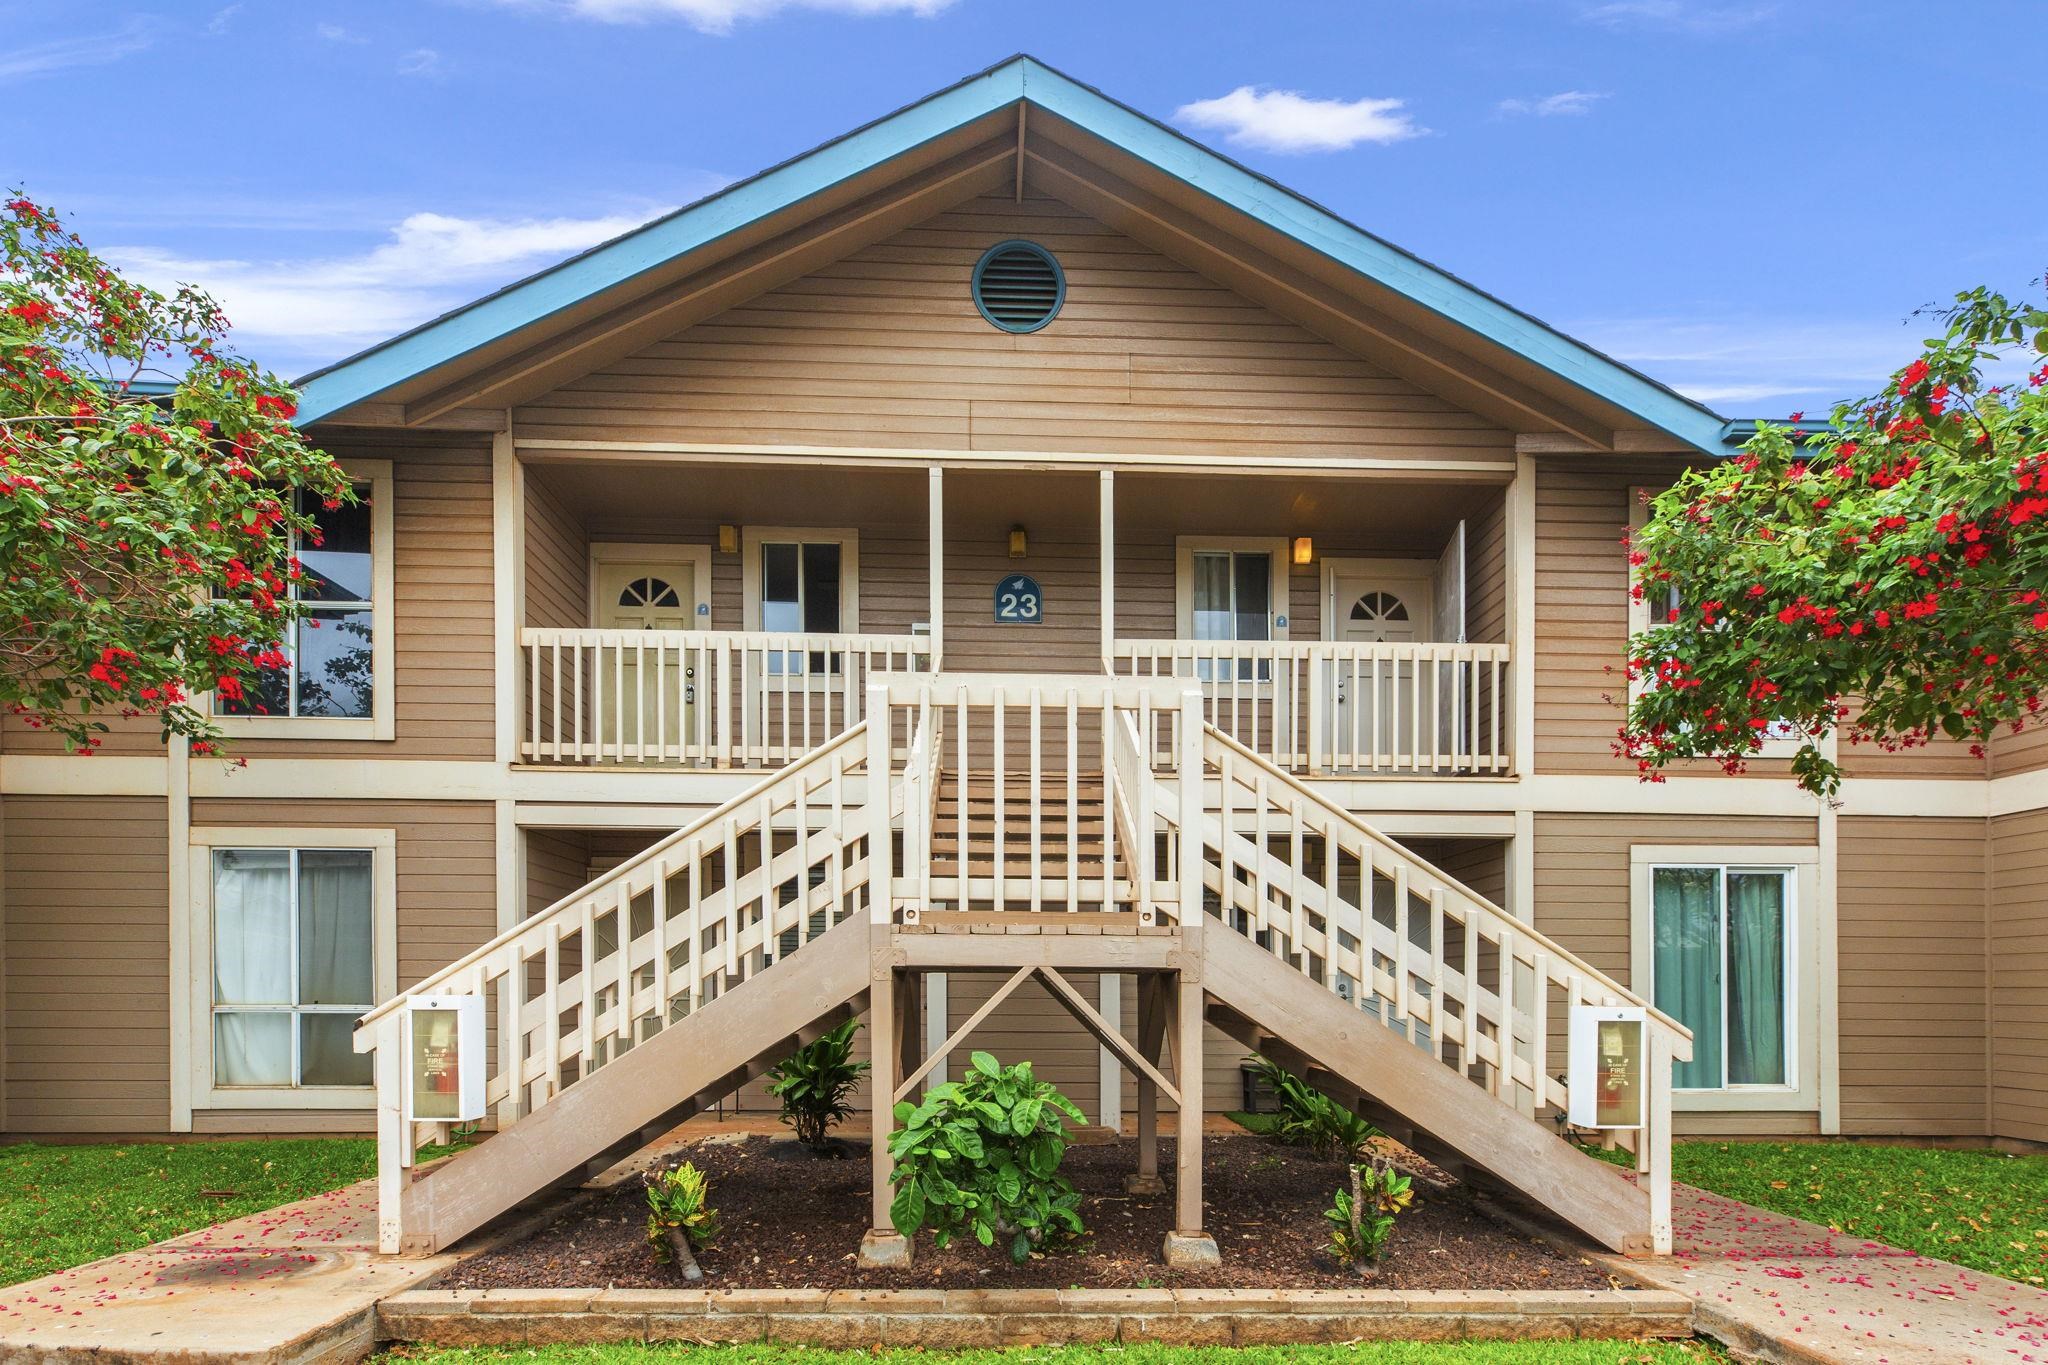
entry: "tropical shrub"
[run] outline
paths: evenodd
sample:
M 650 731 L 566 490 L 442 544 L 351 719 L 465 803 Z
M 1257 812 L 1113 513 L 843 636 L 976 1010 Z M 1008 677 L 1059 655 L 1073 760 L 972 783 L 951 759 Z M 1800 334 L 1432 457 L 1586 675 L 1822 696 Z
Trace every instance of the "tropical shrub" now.
M 1339 1189 L 1324 1216 L 1331 1224 L 1330 1250 L 1340 1261 L 1368 1275 L 1383 1259 L 1398 1216 L 1408 1208 L 1413 1200 L 1412 1178 L 1399 1173 L 1388 1158 L 1376 1157 L 1368 1164 L 1349 1164 L 1350 1189 Z
M 692 1248 L 705 1248 L 718 1233 L 718 1215 L 708 1202 L 708 1179 L 694 1164 L 686 1162 L 679 1167 L 647 1177 L 648 1222 L 646 1235 L 658 1258 L 665 1262 L 676 1259 Z
M 1229 1117 L 1251 1132 L 1289 1146 L 1304 1147 L 1321 1158 L 1361 1156 L 1381 1131 L 1272 1061 L 1255 1055 L 1246 1062 L 1273 1091 L 1281 1108 L 1272 1114 L 1232 1113 Z
M 851 1019 L 803 1047 L 768 1072 L 769 1092 L 780 1100 L 782 1121 L 792 1127 L 798 1140 L 817 1153 L 826 1149 L 830 1127 L 853 1114 L 847 1100 L 870 1064 L 852 1060 L 853 1042 L 860 1021 Z
M 905 1237 L 929 1227 L 941 1249 L 957 1234 L 967 1233 L 987 1247 L 1002 1239 L 1013 1262 L 1024 1263 L 1034 1249 L 1083 1232 L 1078 1194 L 1059 1170 L 1067 1144 L 1065 1120 L 1084 1122 L 1082 1113 L 1051 1085 L 1035 1079 L 1028 1061 L 1004 1068 L 988 1053 L 976 1051 L 964 1078 L 931 1088 L 919 1104 L 897 1103 L 889 1152 L 895 1161 L 891 1223 Z
M 188 287 L 167 296 L 129 281 L 91 253 L 48 209 L 17 193 L 0 202 L 0 563 L 0 707 L 86 753 L 99 746 L 108 715 L 146 719 L 165 736 L 188 736 L 194 753 L 212 752 L 222 737 L 204 695 L 240 714 L 259 713 L 272 705 L 290 670 L 290 645 L 305 616 L 300 589 L 308 582 L 294 547 L 318 545 L 315 508 L 337 509 L 356 498 L 342 472 L 295 429 L 296 395 L 287 384 L 228 350 L 225 319 L 211 299 Z
M 1833 796 L 1841 773 L 1823 742 L 1839 728 L 1849 742 L 1899 750 L 1944 737 L 1981 748 L 1993 734 L 2039 724 L 2048 683 L 2048 420 L 2048 308 L 1977 289 L 1937 313 L 1947 329 L 1870 398 L 1838 406 L 1821 428 L 1766 424 L 1731 458 L 1703 463 L 1649 503 L 1647 522 L 1629 541 L 1634 594 L 1652 605 L 1652 624 L 1629 642 L 1628 675 L 1639 687 L 1615 742 L 1615 751 L 1653 781 L 1674 763 L 1705 758 L 1737 772 L 1773 737 L 1797 742 L 1791 773 L 1810 792 Z M 2013 380 L 1993 383 L 1988 370 L 2013 365 Z

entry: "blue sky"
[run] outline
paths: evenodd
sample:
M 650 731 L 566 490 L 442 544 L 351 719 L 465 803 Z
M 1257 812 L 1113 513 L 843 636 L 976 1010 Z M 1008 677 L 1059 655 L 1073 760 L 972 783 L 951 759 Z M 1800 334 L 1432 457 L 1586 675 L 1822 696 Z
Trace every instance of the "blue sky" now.
M 154 284 L 185 278 L 212 288 L 236 320 L 243 349 L 287 375 L 303 372 L 836 135 L 1022 49 L 1191 133 L 1379 234 L 1732 415 L 1775 415 L 1867 391 L 1927 328 L 1910 311 L 1975 283 L 2022 290 L 2048 267 L 2048 179 L 2023 173 L 2048 41 L 2041 0 L 1950 0 L 1932 25 L 1925 0 L 1264 0 L 402 0 L 180 0 L 153 5 L 0 2 L 0 178 L 57 207 L 90 242 Z

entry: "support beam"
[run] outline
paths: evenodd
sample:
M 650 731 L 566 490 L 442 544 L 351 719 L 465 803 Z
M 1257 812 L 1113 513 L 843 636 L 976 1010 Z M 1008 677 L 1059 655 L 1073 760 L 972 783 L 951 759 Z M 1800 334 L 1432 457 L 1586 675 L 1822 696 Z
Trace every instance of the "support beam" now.
M 893 1127 L 893 1104 L 880 1101 L 882 1097 L 896 1095 L 899 1051 L 896 1035 L 898 979 L 888 948 L 892 928 L 886 921 L 870 924 L 869 965 L 870 1092 L 878 1101 L 871 1104 L 871 1226 L 861 1241 L 859 1263 L 871 1267 L 907 1267 L 910 1263 L 910 1240 L 895 1231 L 890 1218 L 893 1164 L 887 1148 Z
M 1180 1092 L 1177 1104 L 1175 1203 L 1174 1223 L 1164 1242 L 1163 1259 L 1174 1268 L 1216 1265 L 1220 1258 L 1216 1242 L 1203 1230 L 1202 1143 L 1203 1097 L 1203 993 L 1199 953 L 1190 953 L 1180 973 L 1169 979 L 1176 1073 Z
M 1165 1187 L 1158 1174 L 1158 1089 L 1141 1071 L 1137 1080 L 1136 1111 L 1138 1165 L 1135 1173 L 1126 1180 L 1126 1191 L 1136 1194 L 1162 1193 Z M 1148 1061 L 1157 1064 L 1166 1034 L 1163 983 L 1157 973 L 1140 973 L 1137 978 L 1138 1049 Z
M 1056 1000 L 1101 1044 L 1112 1051 L 1139 1076 L 1149 1078 L 1155 1086 L 1177 1105 L 1181 1103 L 1181 1089 L 1170 1082 L 1097 1011 L 1066 978 L 1053 968 L 1041 967 L 1038 973 L 1051 990 Z
M 884 1090 L 877 1079 L 871 1087 L 874 1095 L 892 1094 L 892 1103 L 906 1100 L 919 1082 L 953 1050 L 963 1044 L 976 1028 L 1037 969 L 1028 965 L 1019 969 L 976 1010 L 961 1027 L 951 1034 L 925 1058 L 924 1062 L 891 1090 Z
M 924 1052 L 927 1059 L 935 1059 L 923 1074 L 933 1085 L 947 1082 L 949 1052 L 947 1041 L 950 1035 L 949 1018 L 949 975 L 942 971 L 921 973 L 924 992 Z
M 1097 1123 L 1113 1133 L 1121 1132 L 1122 1116 L 1122 1068 L 1115 1054 L 1106 1046 L 1100 1050 L 1098 1061 L 1098 1084 Z M 1115 973 L 1102 973 L 1097 976 L 1097 1004 L 1101 1013 L 1121 1035 L 1122 1029 L 1122 977 Z
M 1114 526 L 1114 471 L 1105 469 L 1099 473 L 1100 615 L 1101 651 L 1105 672 L 1114 673 L 1115 614 L 1114 607 L 1114 565 L 1115 549 Z
M 940 669 L 943 650 L 944 590 L 943 558 L 944 510 L 943 467 L 934 464 L 929 470 L 928 495 L 929 632 L 931 643 L 930 671 L 936 672 Z

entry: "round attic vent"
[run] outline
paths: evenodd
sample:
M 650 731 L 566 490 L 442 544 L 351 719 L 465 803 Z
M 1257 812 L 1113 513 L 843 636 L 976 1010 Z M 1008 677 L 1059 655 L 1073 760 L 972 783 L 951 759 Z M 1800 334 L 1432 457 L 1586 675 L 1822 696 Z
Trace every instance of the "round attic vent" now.
M 976 306 L 989 324 L 1010 333 L 1029 333 L 1044 327 L 1059 313 L 1066 289 L 1063 271 L 1049 252 L 1034 243 L 1014 240 L 998 243 L 983 254 L 972 273 L 972 293 Z

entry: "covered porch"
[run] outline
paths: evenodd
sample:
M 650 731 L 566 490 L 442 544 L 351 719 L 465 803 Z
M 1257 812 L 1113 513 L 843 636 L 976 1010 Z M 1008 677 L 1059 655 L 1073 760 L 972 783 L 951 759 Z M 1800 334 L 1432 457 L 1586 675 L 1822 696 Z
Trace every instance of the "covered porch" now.
M 736 458 L 620 460 L 568 455 L 525 463 L 521 762 L 542 766 L 764 769 L 782 765 L 860 719 L 867 679 L 887 673 L 1078 674 L 1191 677 L 1201 681 L 1211 723 L 1290 771 L 1305 775 L 1452 777 L 1510 774 L 1507 493 L 1501 482 L 1472 477 L 1091 467 L 1072 463 L 935 463 L 909 457 L 834 463 Z

